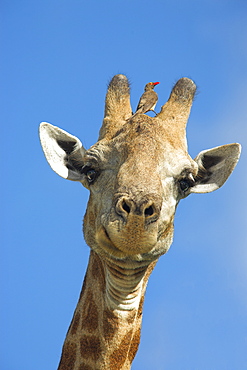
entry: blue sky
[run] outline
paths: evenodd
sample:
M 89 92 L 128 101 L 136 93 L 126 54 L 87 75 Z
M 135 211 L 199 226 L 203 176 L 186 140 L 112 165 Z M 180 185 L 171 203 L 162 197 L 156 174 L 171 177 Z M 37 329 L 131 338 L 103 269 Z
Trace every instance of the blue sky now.
M 131 101 L 134 110 L 146 83 L 159 80 L 157 112 L 167 99 L 174 82 L 181 77 L 190 77 L 197 83 L 199 92 L 194 102 L 188 126 L 189 151 L 193 158 L 202 150 L 235 141 L 243 145 L 242 157 L 234 172 L 223 188 L 211 194 L 193 195 L 180 203 L 176 213 L 174 242 L 169 252 L 160 259 L 150 279 L 145 304 L 141 344 L 132 370 L 219 370 L 247 370 L 247 239 L 246 189 L 247 95 L 247 3 L 243 0 L 132 1 L 126 0 L 87 1 L 77 0 L 9 1 L 3 0 L 1 6 L 1 146 L 2 170 L 1 255 L 1 353 L 0 361 L 2 370 L 55 370 L 60 357 L 62 344 L 77 302 L 88 259 L 89 249 L 83 240 L 81 226 L 89 192 L 79 184 L 64 180 L 51 171 L 45 160 L 38 140 L 38 126 L 41 121 L 47 121 L 79 137 L 87 149 L 97 140 L 103 116 L 106 85 L 115 73 L 124 73 L 129 77 L 132 87 Z

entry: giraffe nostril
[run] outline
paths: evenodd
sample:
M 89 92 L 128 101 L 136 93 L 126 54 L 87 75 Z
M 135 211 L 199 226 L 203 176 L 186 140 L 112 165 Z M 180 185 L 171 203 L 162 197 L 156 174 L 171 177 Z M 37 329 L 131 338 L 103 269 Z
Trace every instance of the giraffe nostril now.
M 128 213 L 130 213 L 130 208 L 126 202 L 124 200 L 122 206 L 123 210 L 124 210 Z
M 145 209 L 144 214 L 145 212 L 145 216 L 151 216 L 155 213 L 154 212 L 153 206 L 149 206 L 149 207 Z
M 126 221 L 130 214 L 143 217 L 148 223 L 155 221 L 159 218 L 160 210 L 160 208 L 158 202 L 157 204 L 151 200 L 142 199 L 140 200 L 134 200 L 129 197 L 123 197 L 119 199 L 118 200 L 115 207 L 116 213 L 119 215 Z

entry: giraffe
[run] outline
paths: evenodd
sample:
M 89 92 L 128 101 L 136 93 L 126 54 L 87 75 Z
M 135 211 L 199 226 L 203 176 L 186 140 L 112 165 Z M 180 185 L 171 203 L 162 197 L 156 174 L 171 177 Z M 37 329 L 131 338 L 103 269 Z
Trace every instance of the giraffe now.
M 92 147 L 86 151 L 78 138 L 57 127 L 45 122 L 40 124 L 40 138 L 45 156 L 52 169 L 63 178 L 79 182 L 91 192 L 83 224 L 84 237 L 91 250 L 87 270 L 79 300 L 66 336 L 58 369 L 63 370 L 129 370 L 139 345 L 142 319 L 142 310 L 145 292 L 149 277 L 159 257 L 167 252 L 173 240 L 173 224 L 175 211 L 180 200 L 187 197 L 191 193 L 205 193 L 213 191 L 222 186 L 233 170 L 239 159 L 241 147 L 236 143 L 221 146 L 200 152 L 194 160 L 189 155 L 187 149 L 186 126 L 196 89 L 195 83 L 187 78 L 180 79 L 173 88 L 169 98 L 155 118 L 144 114 L 132 114 L 129 83 L 126 76 L 120 74 L 114 76 L 109 84 L 106 96 L 104 117 L 98 140 Z

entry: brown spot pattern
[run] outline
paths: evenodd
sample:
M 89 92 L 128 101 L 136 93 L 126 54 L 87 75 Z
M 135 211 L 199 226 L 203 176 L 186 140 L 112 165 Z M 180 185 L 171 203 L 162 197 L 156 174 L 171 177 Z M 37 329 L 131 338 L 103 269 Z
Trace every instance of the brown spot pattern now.
M 87 332 L 92 333 L 97 329 L 98 325 L 98 310 L 96 305 L 93 299 L 93 296 L 91 291 L 89 291 L 85 300 L 85 303 L 87 306 L 84 311 L 82 315 L 81 329 L 84 330 L 89 331 Z
M 115 333 L 118 327 L 119 323 L 118 317 L 114 315 L 114 313 L 108 309 L 105 309 L 103 313 L 103 329 L 104 339 L 109 342 L 110 341 L 112 340 Z
M 131 310 L 133 311 L 130 311 L 128 316 L 127 319 L 128 324 L 132 324 L 135 320 L 136 316 L 136 310 Z
M 80 341 L 80 349 L 82 358 L 89 359 L 91 359 L 96 362 L 99 358 L 101 354 L 102 351 L 99 338 L 98 338 L 95 336 L 91 336 L 83 335 Z
M 99 256 L 94 252 L 92 252 L 93 262 L 91 268 L 93 278 L 99 283 L 101 291 L 103 291 L 105 287 L 105 274 L 103 266 Z
M 78 311 L 74 316 L 72 322 L 70 331 L 72 335 L 76 334 L 79 324 L 80 318 L 80 314 Z
M 85 364 L 81 364 L 78 370 L 95 370 L 89 365 Z
M 76 359 L 76 344 L 71 342 L 65 342 L 65 344 L 64 344 L 61 358 L 58 370 L 73 370 L 74 368 L 75 363 Z
M 83 284 L 82 289 L 80 295 L 79 302 L 81 300 L 85 292 L 87 284 L 87 271 L 83 282 Z
M 138 309 L 137 317 L 138 319 L 141 315 L 142 317 L 143 309 L 144 299 L 144 295 L 143 295 L 140 300 L 139 308 Z
M 129 351 L 128 356 L 128 358 L 131 364 L 133 361 L 139 346 L 140 340 L 140 330 L 139 328 L 135 334 L 134 334 Z
M 122 340 L 118 348 L 111 354 L 110 359 L 110 370 L 120 370 L 124 364 L 126 360 L 129 348 L 130 343 L 130 339 L 132 335 L 132 330 L 126 334 Z

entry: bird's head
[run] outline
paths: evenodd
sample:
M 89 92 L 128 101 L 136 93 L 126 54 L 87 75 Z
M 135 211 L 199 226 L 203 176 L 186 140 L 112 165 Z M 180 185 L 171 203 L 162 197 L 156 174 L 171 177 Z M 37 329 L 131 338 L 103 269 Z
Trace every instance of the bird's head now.
M 153 88 L 161 82 L 149 82 L 145 87 L 145 91 L 148 90 L 155 89 Z

